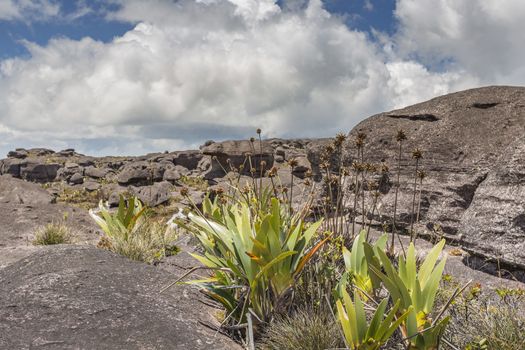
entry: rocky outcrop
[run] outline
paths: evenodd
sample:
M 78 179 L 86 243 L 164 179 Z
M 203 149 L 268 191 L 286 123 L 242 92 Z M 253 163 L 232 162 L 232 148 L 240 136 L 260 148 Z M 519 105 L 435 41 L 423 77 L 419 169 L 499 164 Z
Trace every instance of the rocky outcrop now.
M 472 198 L 471 203 L 466 210 L 461 219 L 459 231 L 463 236 L 462 242 L 466 249 L 471 249 L 476 253 L 482 253 L 482 256 L 489 257 L 495 260 L 502 260 L 519 266 L 525 270 L 525 140 L 520 136 L 516 141 L 509 146 L 502 154 L 500 159 L 488 173 L 487 177 L 477 188 Z
M 511 87 L 488 87 L 454 93 L 402 109 L 375 115 L 358 124 L 350 134 L 349 142 L 352 146 L 360 132 L 367 134 L 364 149 L 366 162 L 378 162 L 385 159 L 390 165 L 390 189 L 382 200 L 383 205 L 382 212 L 384 218 L 392 217 L 394 198 L 396 164 L 398 145 L 396 138 L 397 131 L 402 128 L 408 137 L 403 143 L 403 153 L 401 163 L 401 184 L 399 196 L 398 213 L 400 230 L 408 228 L 411 215 L 414 174 L 414 162 L 410 153 L 417 147 L 424 151 L 420 166 L 428 174 L 423 184 L 421 207 L 421 223 L 416 227 L 420 233 L 431 235 L 436 229 L 442 231 L 448 239 L 467 245 L 472 252 L 490 258 L 498 258 L 503 263 L 525 265 L 523 253 L 523 236 L 520 227 L 520 216 L 523 212 L 523 183 L 519 174 L 523 172 L 518 166 L 524 142 L 525 122 L 525 88 Z M 351 147 L 347 153 L 356 154 L 355 147 Z
M 0 348 L 5 349 L 208 349 L 241 349 L 233 341 L 201 324 L 216 324 L 211 313 L 216 311 L 201 303 L 198 291 L 188 286 L 177 286 L 161 294 L 160 290 L 176 277 L 160 269 L 145 264 L 132 261 L 104 250 L 86 246 L 55 246 L 46 248 L 0 270 Z

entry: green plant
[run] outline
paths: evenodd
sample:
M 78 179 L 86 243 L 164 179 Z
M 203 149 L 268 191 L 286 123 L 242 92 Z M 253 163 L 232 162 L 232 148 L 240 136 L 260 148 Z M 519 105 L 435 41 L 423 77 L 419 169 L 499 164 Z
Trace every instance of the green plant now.
M 97 246 L 116 252 L 133 260 L 153 263 L 165 257 L 176 253 L 178 249 L 173 243 L 177 236 L 175 230 L 164 224 L 151 220 L 145 215 L 146 209 L 137 197 L 132 197 L 127 201 L 121 196 L 118 209 L 113 213 L 110 212 L 108 207 L 101 202 L 99 204 L 99 209 L 97 214 L 92 210 L 89 211 L 90 215 L 101 228 L 105 234 Z
M 399 326 L 403 323 L 412 311 L 413 306 L 410 306 L 396 317 L 400 304 L 400 300 L 397 301 L 388 313 L 386 312 L 388 301 L 387 297 L 378 304 L 370 322 L 368 323 L 363 302 L 362 302 L 358 292 L 354 292 L 354 303 L 346 291 L 342 289 L 342 300 L 337 300 L 338 318 L 343 331 L 347 347 L 353 350 L 376 350 L 386 343 Z
M 45 245 L 64 244 L 71 243 L 72 239 L 72 234 L 70 228 L 63 223 L 50 223 L 37 229 L 35 233 L 35 236 L 32 242 L 35 245 Z
M 320 247 L 326 242 L 327 237 L 312 247 L 311 243 L 322 221 L 307 225 L 300 216 L 290 216 L 288 207 L 274 197 L 269 198 L 268 205 L 261 204 L 260 197 L 253 196 L 253 191 L 245 194 L 249 199 L 225 203 L 216 198 L 212 203 L 207 197 L 203 204 L 203 212 L 189 213 L 191 224 L 186 227 L 196 235 L 204 251 L 204 255 L 192 255 L 209 268 L 213 269 L 213 275 L 210 279 L 195 282 L 204 287 L 210 297 L 221 303 L 227 310 L 228 316 L 239 323 L 246 321 L 246 314 L 250 309 L 259 321 L 266 322 L 270 320 L 275 310 L 281 310 L 288 305 L 296 280 L 306 264 Z M 259 197 L 259 205 L 248 204 L 256 201 Z
M 499 288 L 494 291 L 490 290 L 482 291 L 480 285 L 474 285 L 459 296 L 447 311 L 450 316 L 451 320 L 446 332 L 447 339 L 458 348 L 470 350 L 488 350 L 493 349 L 510 350 L 525 349 L 525 316 L 522 312 L 525 308 L 525 300 L 522 289 L 511 289 Z M 444 283 L 441 289 L 446 296 L 452 293 L 453 283 Z
M 340 348 L 345 345 L 341 337 L 339 327 L 334 321 L 331 315 L 320 313 L 318 309 L 305 308 L 301 308 L 288 315 L 277 316 L 269 325 L 262 336 L 258 348 L 262 350 L 320 350 Z
M 381 287 L 379 279 L 369 273 L 368 263 L 365 252 L 365 244 L 366 231 L 362 230 L 361 233 L 356 236 L 352 245 L 352 250 L 350 251 L 345 247 L 342 248 L 343 256 L 346 270 L 341 281 L 342 281 L 342 286 L 346 286 L 349 278 L 353 284 L 356 287 L 363 298 L 367 299 L 369 294 L 375 296 L 380 287 Z M 371 247 L 374 255 L 377 255 L 377 250 L 385 250 L 388 238 L 386 234 L 380 237 Z
M 375 251 L 383 267 L 384 273 L 377 266 L 369 263 L 371 272 L 381 280 L 393 299 L 401 301 L 398 314 L 402 314 L 411 308 L 407 318 L 401 325 L 401 333 L 408 343 L 408 349 L 437 349 L 446 326 L 449 321 L 449 317 L 441 318 L 442 312 L 433 319 L 431 318 L 435 299 L 446 261 L 446 257 L 436 266 L 437 260 L 446 242 L 443 240 L 433 247 L 419 268 L 417 266 L 414 243 L 411 243 L 407 251 L 406 260 L 403 256 L 399 257 L 397 270 L 386 254 L 381 250 Z M 372 252 L 372 247 L 367 243 L 363 243 L 369 247 L 367 251 Z M 372 257 L 369 252 L 366 256 L 370 263 Z

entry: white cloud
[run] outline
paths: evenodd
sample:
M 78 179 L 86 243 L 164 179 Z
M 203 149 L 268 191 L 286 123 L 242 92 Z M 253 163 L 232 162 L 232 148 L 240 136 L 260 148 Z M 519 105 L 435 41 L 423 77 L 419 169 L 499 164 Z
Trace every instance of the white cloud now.
M 35 20 L 47 20 L 58 15 L 60 11 L 60 6 L 55 2 L 47 0 L 0 0 L 0 20 L 22 20 L 28 22 Z
M 483 83 L 523 84 L 525 80 L 525 70 L 523 62 L 525 47 L 522 43 L 525 30 L 525 0 L 398 0 L 395 13 L 400 23 L 400 30 L 396 38 L 399 48 L 406 54 L 416 54 L 425 63 L 431 65 L 444 65 L 449 69 L 461 69 L 480 78 Z
M 382 35 L 377 43 L 361 32 L 349 29 L 340 18 L 325 11 L 320 0 L 288 0 L 281 10 L 273 0 L 181 0 L 176 2 L 159 0 L 113 0 L 121 5 L 119 10 L 107 14 L 108 18 L 137 23 L 134 29 L 108 43 L 103 43 L 87 38 L 77 41 L 63 38 L 53 39 L 46 47 L 26 42 L 31 58 L 11 58 L 0 63 L 0 136 L 4 138 L 0 151 L 22 146 L 72 146 L 91 154 L 116 153 L 138 154 L 149 151 L 193 147 L 207 139 L 250 137 L 257 126 L 262 128 L 267 136 L 328 136 L 340 131 L 346 131 L 365 117 L 377 112 L 413 103 L 455 90 L 476 86 L 491 79 L 476 68 L 477 57 L 469 58 L 467 49 L 461 49 L 459 41 L 469 41 L 462 32 L 470 12 L 447 1 L 430 11 L 411 0 L 399 0 L 397 14 L 401 28 L 394 38 Z M 442 65 L 443 71 L 431 71 L 413 58 L 419 56 L 430 67 L 434 58 L 454 57 L 455 65 Z M 514 58 L 498 58 L 503 62 L 512 62 L 509 72 L 516 73 L 521 65 L 514 64 Z M 506 10 L 494 9 L 494 16 L 502 21 L 510 15 Z M 459 42 L 449 47 L 444 41 L 433 37 L 439 34 Z M 479 43 L 469 44 L 477 55 L 484 52 Z M 497 75 L 505 77 L 502 62 Z M 510 32 L 519 26 L 510 20 Z M 449 29 L 439 28 L 439 23 L 449 24 Z M 485 34 L 491 42 L 499 39 Z M 431 14 L 443 19 L 431 19 Z M 419 21 L 418 16 L 429 17 Z

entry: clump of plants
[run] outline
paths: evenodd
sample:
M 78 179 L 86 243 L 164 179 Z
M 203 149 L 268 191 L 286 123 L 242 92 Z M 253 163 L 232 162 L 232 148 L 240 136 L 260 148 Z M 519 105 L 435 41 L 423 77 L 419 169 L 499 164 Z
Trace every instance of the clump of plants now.
M 330 314 L 321 312 L 317 308 L 301 307 L 290 314 L 277 316 L 267 327 L 259 342 L 258 348 L 262 350 L 295 350 L 299 349 L 310 350 L 320 350 L 344 348 L 345 345 L 340 333 L 337 323 Z
M 177 232 L 174 227 L 165 223 L 152 220 L 148 217 L 147 209 L 137 197 L 131 197 L 126 201 L 121 195 L 118 209 L 112 212 L 101 200 L 98 211 L 90 210 L 90 215 L 100 227 L 104 233 L 98 245 L 101 248 L 107 249 L 134 260 L 149 263 L 154 263 L 167 256 L 178 253 L 178 249 L 174 243 L 177 237 Z
M 474 284 L 461 293 L 451 305 L 448 311 L 450 323 L 445 336 L 458 348 L 470 350 L 488 350 L 493 349 L 512 350 L 525 348 L 525 316 L 522 312 L 525 308 L 525 290 L 517 289 L 499 288 L 495 290 L 484 290 L 480 284 Z M 450 275 L 442 286 L 438 301 L 444 303 L 458 283 Z M 454 347 L 448 346 L 444 348 L 455 349 Z
M 103 194 L 101 190 L 89 191 L 83 188 L 76 188 L 63 185 L 57 197 L 57 201 L 66 203 L 71 204 L 80 208 L 89 209 L 96 205 L 102 200 Z
M 32 242 L 35 245 L 45 245 L 64 244 L 68 244 L 72 242 L 73 236 L 72 232 L 69 226 L 62 222 L 57 223 L 53 222 L 45 225 L 37 229 L 35 233 L 35 236 Z

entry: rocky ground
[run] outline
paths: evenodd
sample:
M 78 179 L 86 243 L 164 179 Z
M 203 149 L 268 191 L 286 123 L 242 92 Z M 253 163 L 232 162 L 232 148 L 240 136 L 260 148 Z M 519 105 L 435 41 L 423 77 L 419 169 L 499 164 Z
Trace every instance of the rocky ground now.
M 205 305 L 199 294 L 189 287 L 174 287 L 165 294 L 158 294 L 160 287 L 195 264 L 185 252 L 168 258 L 157 267 L 135 263 L 94 247 L 101 236 L 86 211 L 102 200 L 116 206 L 120 194 L 136 194 L 160 216 L 168 217 L 179 207 L 191 202 L 199 204 L 207 190 L 227 187 L 230 178 L 252 181 L 251 174 L 264 183 L 271 183 L 266 174 L 273 166 L 283 187 L 294 186 L 295 201 L 300 202 L 311 181 L 316 183 L 315 199 L 321 203 L 324 195 L 323 154 L 332 139 L 269 139 L 261 143 L 257 140 L 207 142 L 198 150 L 157 153 L 139 157 L 92 157 L 79 154 L 73 150 L 16 149 L 0 162 L 0 237 L 0 348 L 89 348 L 104 343 L 111 349 L 202 348 L 236 348 L 236 344 L 204 325 L 217 324 L 213 315 L 217 310 Z M 357 159 L 355 141 L 359 133 L 365 132 L 364 161 L 373 164 L 387 163 L 391 172 L 383 174 L 379 209 L 371 219 L 378 230 L 384 222 L 391 223 L 395 191 L 398 145 L 396 132 L 402 128 L 407 136 L 401 161 L 401 169 L 397 229 L 406 235 L 410 225 L 415 168 L 411 153 L 416 146 L 424 152 L 419 166 L 426 173 L 421 192 L 421 214 L 416 229 L 425 239 L 435 239 L 443 234 L 452 244 L 448 249 L 448 272 L 464 280 L 473 279 L 491 287 L 524 288 L 525 272 L 525 88 L 503 87 L 487 87 L 447 95 L 420 104 L 370 117 L 352 129 L 345 145 L 345 165 Z M 31 245 L 34 230 L 45 223 L 63 221 L 76 230 L 74 245 L 41 248 Z M 431 245 L 422 240 L 418 245 L 423 251 Z M 189 189 L 189 197 L 181 195 L 181 188 Z M 287 163 L 294 159 L 293 170 Z M 371 196 L 367 187 L 367 205 Z

